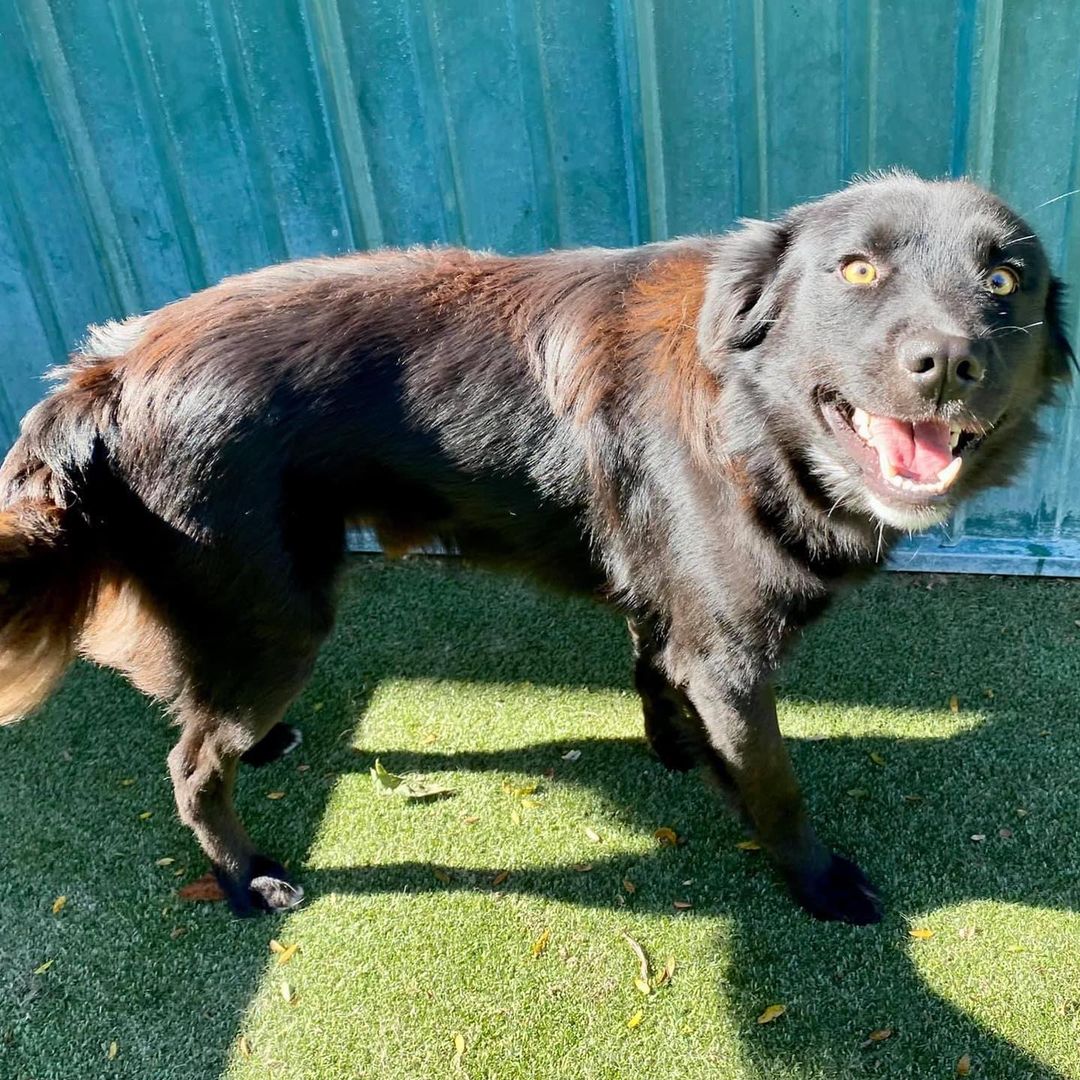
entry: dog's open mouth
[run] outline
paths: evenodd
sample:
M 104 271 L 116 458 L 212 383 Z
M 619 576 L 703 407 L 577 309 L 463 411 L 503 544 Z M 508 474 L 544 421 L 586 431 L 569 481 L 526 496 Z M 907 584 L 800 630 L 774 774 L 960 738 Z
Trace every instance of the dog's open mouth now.
M 941 500 L 955 484 L 964 466 L 966 456 L 976 449 L 983 437 L 959 425 L 938 419 L 912 421 L 870 413 L 837 397 L 821 400 L 821 413 L 844 448 L 860 465 L 864 480 L 876 493 L 906 502 L 923 505 Z

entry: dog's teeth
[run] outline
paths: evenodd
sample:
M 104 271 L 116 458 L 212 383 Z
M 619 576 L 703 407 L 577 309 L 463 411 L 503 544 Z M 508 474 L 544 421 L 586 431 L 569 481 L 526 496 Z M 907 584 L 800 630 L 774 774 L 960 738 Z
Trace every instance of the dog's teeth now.
M 938 486 L 943 490 L 950 486 L 955 480 L 963 464 L 963 459 L 957 456 L 950 464 L 938 474 Z
M 950 445 L 951 449 L 956 450 L 962 430 L 959 426 L 951 426 L 950 431 Z
M 897 478 L 897 471 L 895 467 L 884 453 L 879 453 L 879 468 L 884 478 L 893 483 Z
M 852 425 L 855 431 L 865 440 L 869 440 L 870 436 L 870 416 L 865 410 L 856 407 L 853 411 L 852 416 Z

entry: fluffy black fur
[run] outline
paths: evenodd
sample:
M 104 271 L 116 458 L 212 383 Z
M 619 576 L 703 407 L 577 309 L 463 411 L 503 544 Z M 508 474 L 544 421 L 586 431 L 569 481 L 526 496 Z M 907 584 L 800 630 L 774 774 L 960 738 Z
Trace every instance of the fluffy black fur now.
M 269 761 L 291 741 L 280 722 L 330 628 L 347 522 L 367 523 L 393 552 L 438 539 L 476 561 L 510 568 L 617 605 L 632 624 L 648 737 L 661 759 L 679 769 L 701 762 L 729 793 L 799 900 L 814 916 L 863 923 L 880 917 L 879 898 L 855 865 L 828 852 L 811 829 L 776 721 L 769 681 L 789 640 L 848 582 L 879 564 L 899 534 L 944 520 L 959 498 L 1012 477 L 1036 435 L 1035 412 L 1069 372 L 1058 286 L 1028 225 L 975 185 L 894 175 L 866 180 L 772 222 L 747 222 L 731 234 L 618 251 L 584 250 L 513 259 L 452 250 L 413 250 L 292 263 L 231 280 L 147 316 L 94 330 L 52 395 L 30 413 L 0 475 L 1 712 L 13 719 L 41 700 L 75 651 L 124 671 L 138 687 L 168 702 L 183 731 L 169 762 L 181 816 L 194 829 L 238 911 L 292 906 L 300 896 L 277 864 L 258 853 L 233 812 L 231 793 L 238 760 Z M 899 490 L 856 430 L 861 412 L 911 425 L 952 424 L 963 468 L 947 491 Z M 878 277 L 865 286 L 843 278 L 853 258 L 873 264 Z M 1010 295 L 994 294 L 998 266 L 1020 283 Z

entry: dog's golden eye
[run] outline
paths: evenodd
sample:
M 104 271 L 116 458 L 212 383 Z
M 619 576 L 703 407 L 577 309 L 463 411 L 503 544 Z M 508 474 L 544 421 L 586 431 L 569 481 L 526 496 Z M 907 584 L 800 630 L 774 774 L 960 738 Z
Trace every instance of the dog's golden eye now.
M 1015 272 L 1008 267 L 1000 266 L 991 271 L 985 280 L 986 288 L 995 295 L 1006 296 L 1016 291 L 1019 287 L 1019 280 Z
M 841 275 L 848 284 L 864 286 L 872 284 L 877 278 L 877 269 L 873 264 L 864 259 L 851 259 L 841 265 Z

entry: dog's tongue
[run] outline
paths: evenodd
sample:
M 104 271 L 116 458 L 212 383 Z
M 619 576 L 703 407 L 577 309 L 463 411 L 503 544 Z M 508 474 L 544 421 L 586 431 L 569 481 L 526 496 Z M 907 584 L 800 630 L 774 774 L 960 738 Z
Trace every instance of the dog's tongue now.
M 884 473 L 886 461 L 891 466 L 893 473 L 920 483 L 931 483 L 937 480 L 939 473 L 952 463 L 953 457 L 950 442 L 950 424 L 938 421 L 911 423 L 887 417 L 872 416 L 869 423 L 870 443 L 877 449 Z

